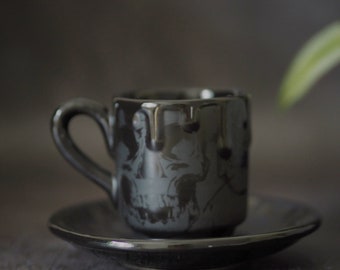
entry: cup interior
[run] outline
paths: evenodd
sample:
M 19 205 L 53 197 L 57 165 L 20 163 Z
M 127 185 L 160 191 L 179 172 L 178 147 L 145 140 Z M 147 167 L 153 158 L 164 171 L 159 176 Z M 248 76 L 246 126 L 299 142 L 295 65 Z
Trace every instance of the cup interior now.
M 217 98 L 234 97 L 241 96 L 240 92 L 236 90 L 225 90 L 205 88 L 175 88 L 173 89 L 159 89 L 143 90 L 130 92 L 124 95 L 125 98 L 137 99 L 156 100 L 179 100 L 208 99 Z

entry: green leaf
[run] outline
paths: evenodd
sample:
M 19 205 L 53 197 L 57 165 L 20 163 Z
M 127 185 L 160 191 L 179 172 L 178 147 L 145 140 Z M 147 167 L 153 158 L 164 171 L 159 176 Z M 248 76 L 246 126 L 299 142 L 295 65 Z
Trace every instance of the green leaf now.
M 314 36 L 308 41 L 306 43 L 298 53 L 288 69 L 288 71 L 282 82 L 279 95 L 279 106 L 284 109 L 287 109 L 304 96 L 319 79 L 325 74 L 338 64 L 340 63 L 340 22 L 335 22 L 322 30 Z

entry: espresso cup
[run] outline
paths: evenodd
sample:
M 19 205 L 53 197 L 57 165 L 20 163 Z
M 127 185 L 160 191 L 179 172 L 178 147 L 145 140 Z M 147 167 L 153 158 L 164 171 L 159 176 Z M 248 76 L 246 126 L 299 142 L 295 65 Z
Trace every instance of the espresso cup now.
M 52 135 L 57 147 L 66 160 L 70 162 L 75 168 L 105 190 L 127 224 L 135 230 L 153 236 L 162 237 L 202 236 L 229 233 L 246 218 L 247 196 L 248 150 L 250 143 L 249 97 L 236 91 L 203 89 L 179 89 L 168 91 L 144 91 L 131 93 L 124 96 L 113 98 L 110 110 L 98 103 L 89 99 L 77 98 L 62 104 L 55 112 L 52 118 Z M 115 174 L 111 173 L 88 158 L 75 144 L 69 134 L 69 122 L 75 115 L 88 115 L 97 122 L 104 136 L 108 151 L 115 164 Z

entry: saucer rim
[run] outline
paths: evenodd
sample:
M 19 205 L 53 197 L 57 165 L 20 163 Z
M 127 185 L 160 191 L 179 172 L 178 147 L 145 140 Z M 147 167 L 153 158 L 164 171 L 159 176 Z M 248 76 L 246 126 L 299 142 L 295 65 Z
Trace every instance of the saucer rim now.
M 315 210 L 303 203 L 292 200 L 279 197 L 275 197 L 264 195 L 249 195 L 252 197 L 267 201 L 275 200 L 284 203 L 288 203 L 302 209 L 308 213 L 309 219 L 305 223 L 295 226 L 286 227 L 281 230 L 267 232 L 263 233 L 232 236 L 198 238 L 178 239 L 156 238 L 138 239 L 110 237 L 104 237 L 85 234 L 76 232 L 59 226 L 56 221 L 66 211 L 70 211 L 70 208 L 77 208 L 100 203 L 107 202 L 109 199 L 104 199 L 94 200 L 77 204 L 62 208 L 51 215 L 48 222 L 48 227 L 54 234 L 67 241 L 89 249 L 101 250 L 128 251 L 138 251 L 149 252 L 156 251 L 160 252 L 164 251 L 169 252 L 188 251 L 204 249 L 210 249 L 223 248 L 234 249 L 267 241 L 273 241 L 279 239 L 283 239 L 294 242 L 318 229 L 321 224 L 321 217 Z

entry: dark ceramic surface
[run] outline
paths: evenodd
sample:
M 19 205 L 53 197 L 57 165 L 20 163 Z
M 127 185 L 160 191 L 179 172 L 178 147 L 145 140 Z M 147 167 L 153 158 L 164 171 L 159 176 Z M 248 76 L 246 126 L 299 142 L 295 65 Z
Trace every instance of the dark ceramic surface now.
M 54 214 L 50 219 L 49 226 L 52 232 L 63 239 L 111 259 L 125 265 L 137 267 L 181 269 L 196 269 L 221 267 L 272 254 L 285 248 L 317 229 L 320 224 L 320 220 L 317 214 L 311 209 L 301 204 L 282 199 L 257 196 L 251 196 L 249 200 L 249 209 L 247 219 L 236 230 L 233 236 L 221 236 L 212 238 L 153 239 L 136 233 L 129 229 L 121 220 L 109 201 L 98 201 L 82 204 L 64 209 Z
M 52 118 L 52 134 L 56 144 L 62 155 L 77 169 L 105 189 L 128 224 L 136 230 L 153 235 L 168 235 L 177 236 L 183 234 L 215 235 L 223 230 L 230 231 L 244 220 L 246 215 L 248 160 L 250 140 L 249 98 L 235 90 L 187 89 L 174 89 L 163 92 L 153 90 L 129 94 L 125 97 L 114 98 L 110 110 L 91 100 L 80 98 L 68 101 L 57 109 Z M 96 121 L 103 132 L 109 152 L 115 163 L 115 175 L 97 165 L 80 151 L 69 135 L 68 126 L 71 119 L 78 114 L 88 115 Z

